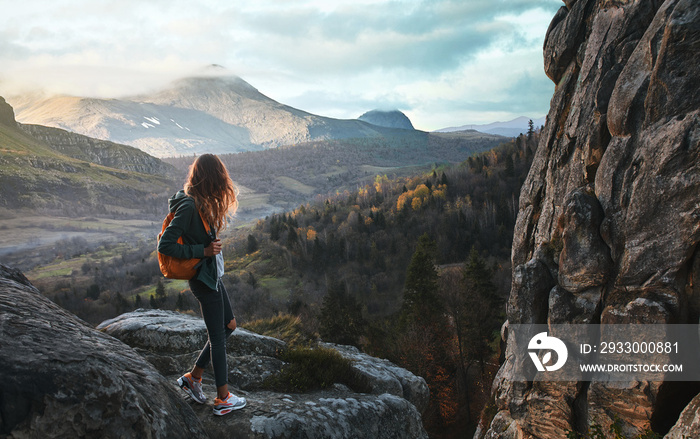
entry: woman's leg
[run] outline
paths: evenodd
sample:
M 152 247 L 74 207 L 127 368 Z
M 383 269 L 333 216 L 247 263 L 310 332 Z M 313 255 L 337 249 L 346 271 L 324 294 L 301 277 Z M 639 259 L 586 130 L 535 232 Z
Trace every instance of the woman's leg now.
M 216 291 L 212 290 L 198 280 L 190 280 L 190 288 L 200 303 L 201 312 L 206 326 L 209 339 L 196 362 L 192 375 L 198 377 L 211 360 L 213 366 L 218 396 L 225 398 L 228 394 L 227 379 L 226 338 L 232 331 L 225 326 L 230 322 L 225 320 L 231 313 L 228 298 L 224 299 L 220 289 Z
M 227 339 L 236 328 L 236 321 L 231 307 L 229 298 L 223 283 L 219 282 L 219 289 L 222 294 L 224 314 L 224 322 L 226 322 L 226 328 L 225 330 Z M 209 364 L 211 356 L 210 355 L 210 345 L 208 340 L 196 361 L 191 374 L 196 378 L 200 378 L 204 370 Z
M 226 330 L 227 338 L 236 328 L 236 322 L 228 294 L 223 283 L 224 282 L 219 281 L 218 288 L 222 295 L 224 311 L 224 321 L 226 326 Z

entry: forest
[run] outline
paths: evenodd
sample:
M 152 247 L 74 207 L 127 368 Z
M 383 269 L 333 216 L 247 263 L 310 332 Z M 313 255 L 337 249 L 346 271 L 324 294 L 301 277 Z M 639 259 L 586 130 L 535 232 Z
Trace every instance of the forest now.
M 227 273 L 223 278 L 241 326 L 288 314 L 301 320 L 305 338 L 353 345 L 372 355 L 388 359 L 427 379 L 431 392 L 431 402 L 423 421 L 431 437 L 461 437 L 476 426 L 481 412 L 494 410 L 487 397 L 499 360 L 499 330 L 504 317 L 504 305 L 510 286 L 510 251 L 520 188 L 528 172 L 539 133 L 535 130 L 457 164 L 443 164 L 413 176 L 394 178 L 381 174 L 359 189 L 340 191 L 283 213 L 273 214 L 248 227 L 230 228 L 223 236 Z M 33 273 L 35 286 L 56 302 L 92 324 L 136 308 L 162 308 L 197 314 L 199 310 L 184 281 L 163 280 L 158 268 L 152 239 L 129 243 L 85 243 L 75 239 L 62 242 L 62 257 Z
M 470 131 L 451 133 L 429 133 L 405 130 L 395 130 L 395 135 L 374 138 L 327 140 L 286 146 L 260 151 L 220 155 L 232 177 L 238 184 L 252 189 L 258 194 L 268 195 L 270 204 L 291 210 L 304 203 L 316 194 L 334 193 L 339 190 L 355 190 L 377 175 L 386 173 L 390 176 L 407 176 L 434 164 L 459 163 L 466 157 L 494 148 L 505 139 L 499 136 Z M 164 159 L 184 172 L 193 160 L 192 156 Z

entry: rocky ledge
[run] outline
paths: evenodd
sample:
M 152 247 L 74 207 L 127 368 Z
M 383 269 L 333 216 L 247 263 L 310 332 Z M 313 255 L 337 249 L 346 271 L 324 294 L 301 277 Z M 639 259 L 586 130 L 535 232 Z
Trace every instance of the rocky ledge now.
M 238 328 L 231 336 L 227 344 L 229 371 L 229 384 L 234 392 L 248 400 L 246 409 L 221 418 L 212 416 L 211 406 L 188 401 L 211 437 L 225 435 L 237 438 L 316 437 L 350 438 L 361 437 L 386 438 L 419 438 L 427 436 L 422 426 L 420 413 L 427 405 L 429 393 L 425 380 L 387 361 L 368 356 L 351 347 L 323 343 L 322 347 L 335 349 L 344 357 L 352 361 L 353 376 L 344 381 L 357 383 L 366 393 L 355 392 L 348 386 L 338 383 L 325 390 L 302 394 L 278 393 L 261 389 L 264 379 L 280 371 L 284 363 L 276 357 L 286 347 L 285 342 Z M 169 311 L 140 309 L 101 323 L 98 328 L 130 345 L 167 377 L 174 388 L 178 390 L 175 381 L 182 373 L 190 369 L 200 349 L 206 341 L 206 329 L 201 318 Z M 205 393 L 211 401 L 215 396 L 215 387 L 212 373 L 206 373 L 203 380 Z
M 260 390 L 262 381 L 284 365 L 276 356 L 286 348 L 284 342 L 241 329 L 236 331 L 228 342 L 231 389 L 248 399 L 248 407 L 224 417 L 214 417 L 210 405 L 199 405 L 184 396 L 174 380 L 190 367 L 207 335 L 200 318 L 166 311 L 138 310 L 105 322 L 96 330 L 41 295 L 20 272 L 0 264 L 0 366 L 4 372 L 0 396 L 0 437 L 191 438 L 205 437 L 268 438 L 322 437 L 327 438 L 427 438 L 420 416 L 428 401 L 428 389 L 423 380 L 388 362 L 367 356 L 350 347 L 328 345 L 353 362 L 351 382 L 361 382 L 365 393 L 356 392 L 346 385 L 336 384 L 326 390 L 302 394 L 289 394 Z M 205 392 L 211 401 L 214 397 L 213 376 L 205 373 Z

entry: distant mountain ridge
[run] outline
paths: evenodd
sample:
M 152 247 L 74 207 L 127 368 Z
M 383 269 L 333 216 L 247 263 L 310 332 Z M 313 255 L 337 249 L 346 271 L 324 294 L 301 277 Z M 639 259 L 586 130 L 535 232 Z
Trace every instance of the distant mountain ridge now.
M 414 128 L 409 118 L 402 112 L 398 110 L 387 111 L 377 110 L 371 110 L 362 115 L 357 119 L 379 126 L 403 129 L 413 130 Z
M 18 124 L 14 119 L 12 108 L 0 97 L 0 202 L 0 206 L 9 209 L 29 208 L 63 212 L 68 216 L 98 213 L 121 212 L 124 208 L 144 212 L 153 210 L 151 200 L 161 199 L 171 193 L 175 186 L 173 178 L 180 173 L 171 166 L 133 147 L 93 139 L 54 128 Z
M 171 176 L 178 171 L 170 165 L 136 148 L 107 141 L 100 140 L 56 128 L 34 125 L 28 125 L 18 124 L 19 128 L 34 138 L 50 145 L 52 149 L 73 158 L 112 168 L 155 175 Z
M 391 133 L 391 129 L 358 120 L 342 120 L 318 116 L 280 103 L 264 95 L 244 80 L 234 75 L 224 76 L 203 76 L 187 78 L 176 81 L 160 92 L 119 99 L 103 99 L 62 96 L 45 97 L 33 95 L 14 96 L 9 99 L 13 105 L 19 122 L 60 128 L 96 138 L 134 146 L 157 157 L 198 154 L 203 152 L 228 153 L 256 150 L 311 141 L 336 139 L 378 137 Z
M 528 127 L 528 123 L 531 118 L 525 116 L 521 116 L 510 121 L 500 122 L 495 122 L 487 124 L 473 124 L 456 127 L 449 127 L 437 130 L 435 132 L 449 132 L 470 130 L 470 129 L 485 133 L 494 134 L 510 137 L 514 137 L 527 132 Z M 534 124 L 535 128 L 542 127 L 545 123 L 546 117 L 532 119 Z

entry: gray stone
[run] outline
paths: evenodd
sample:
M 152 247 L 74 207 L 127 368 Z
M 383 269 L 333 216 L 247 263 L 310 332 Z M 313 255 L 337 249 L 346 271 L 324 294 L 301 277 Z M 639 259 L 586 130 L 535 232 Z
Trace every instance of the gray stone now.
M 389 362 L 369 356 L 352 347 L 322 343 L 321 346 L 337 350 L 342 356 L 352 361 L 353 376 L 351 381 L 368 390 L 368 394 L 357 393 L 343 385 L 334 385 L 330 389 L 309 394 L 281 394 L 261 389 L 266 378 L 281 371 L 285 364 L 275 356 L 286 348 L 284 342 L 239 328 L 232 335 L 227 343 L 230 390 L 248 400 L 247 408 L 221 418 L 212 418 L 211 405 L 201 405 L 187 398 L 188 403 L 199 417 L 210 437 L 265 438 L 310 437 L 351 438 L 357 437 L 416 438 L 427 437 L 422 425 L 420 412 L 428 405 L 429 390 L 424 380 Z M 201 318 L 170 311 L 158 310 L 135 310 L 104 322 L 97 327 L 138 348 L 139 352 L 168 377 L 174 388 L 176 379 L 191 368 L 200 349 L 206 340 L 206 329 Z M 210 401 L 216 397 L 214 380 L 210 370 L 203 375 L 203 389 Z
M 259 392 L 244 395 L 247 399 L 247 407 L 220 418 L 211 416 L 211 407 L 200 405 L 193 407 L 200 417 L 211 437 L 249 438 L 254 439 L 293 438 L 321 438 L 344 439 L 367 438 L 387 439 L 410 438 L 424 438 L 428 437 L 420 422 L 420 415 L 415 407 L 403 398 L 388 394 L 378 395 L 348 394 L 332 390 L 308 394 L 280 394 L 268 392 Z
M 546 322 L 546 314 L 548 306 L 548 299 L 549 293 L 555 282 L 545 264 L 537 259 L 532 259 L 525 264 L 517 266 L 513 270 L 512 286 L 507 308 L 508 322 L 516 324 L 541 323 Z
M 355 380 L 368 387 L 370 394 L 382 394 L 386 393 L 398 396 L 406 399 L 414 405 L 421 413 L 427 408 L 430 392 L 425 380 L 396 365 L 385 359 L 379 359 L 360 352 L 357 348 L 350 346 L 341 346 L 322 342 L 322 346 L 337 350 L 343 357 L 352 361 L 352 369 L 356 375 Z
M 161 354 L 180 354 L 201 350 L 208 338 L 204 322 L 201 318 L 172 311 L 139 309 L 100 323 L 97 328 L 123 341 L 131 346 L 143 349 L 152 353 Z M 239 327 L 231 336 L 227 344 L 227 352 L 232 355 L 239 356 L 250 355 L 275 356 L 279 350 L 285 349 L 286 344 L 280 340 L 260 335 Z
M 14 437 L 130 437 L 175 438 L 208 437 L 197 417 L 169 382 L 131 348 L 110 336 L 95 330 L 85 323 L 39 294 L 36 289 L 28 285 L 22 274 L 0 264 L 0 366 L 3 371 L 3 384 L 0 388 L 0 435 Z
M 548 324 L 564 324 L 568 323 L 577 324 L 588 324 L 593 323 L 600 317 L 600 307 L 602 296 L 603 288 L 597 287 L 574 294 L 562 287 L 558 285 L 551 290 L 549 297 L 549 303 Z
M 700 437 L 700 395 L 697 395 L 686 407 L 681 414 L 677 422 L 664 437 L 664 439 L 683 439 Z
M 590 288 L 605 285 L 609 279 L 613 266 L 609 248 L 604 242 L 599 232 L 603 217 L 603 213 L 599 203 L 590 187 L 576 189 L 567 198 L 564 205 L 564 211 L 558 221 L 559 227 L 563 227 L 562 237 L 563 245 L 559 258 L 558 282 L 560 286 L 573 293 L 579 293 Z
M 265 380 L 280 372 L 284 366 L 284 362 L 276 358 L 263 356 L 240 356 L 231 358 L 229 362 L 231 366 L 229 373 L 229 382 L 234 386 L 243 390 L 256 390 L 263 387 Z
M 606 324 L 656 324 L 663 323 L 670 324 L 679 322 L 680 310 L 680 298 L 678 292 L 674 288 L 655 286 L 648 287 L 630 287 L 613 289 L 609 293 L 603 310 L 601 314 L 601 323 Z

